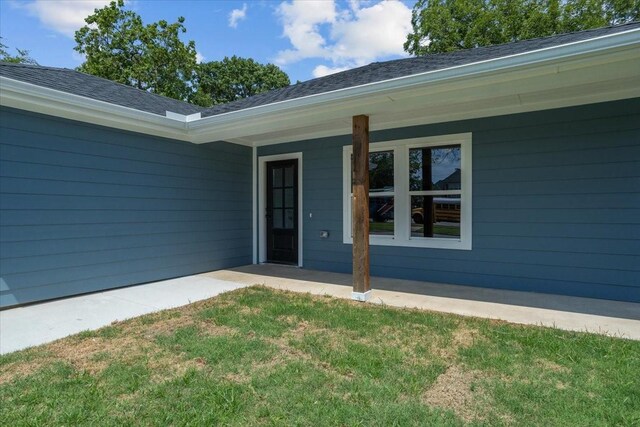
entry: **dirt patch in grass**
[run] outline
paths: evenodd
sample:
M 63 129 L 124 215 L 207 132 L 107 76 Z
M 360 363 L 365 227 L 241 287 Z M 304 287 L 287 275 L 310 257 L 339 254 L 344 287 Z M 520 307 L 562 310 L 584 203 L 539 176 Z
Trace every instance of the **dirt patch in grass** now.
M 438 377 L 435 383 L 424 393 L 422 398 L 425 403 L 429 405 L 452 411 L 459 417 L 467 422 L 484 419 L 488 413 L 487 409 L 490 405 L 480 406 L 479 402 L 488 402 L 489 398 L 482 387 L 479 381 L 487 378 L 486 374 L 480 371 L 468 370 L 456 362 L 459 350 L 473 346 L 479 339 L 483 339 L 480 332 L 461 323 L 453 332 L 450 337 L 436 339 L 431 349 L 435 355 L 445 360 L 449 365 L 446 371 Z
M 200 370 L 205 368 L 207 364 L 205 360 L 201 358 L 191 359 L 186 359 L 176 355 L 164 351 L 155 353 L 148 361 L 147 365 L 151 373 L 151 381 L 158 383 L 169 381 L 184 375 L 191 369 Z
M 365 338 L 363 341 L 369 344 L 374 344 L 377 342 L 382 341 L 410 353 L 417 343 L 428 343 L 439 337 L 435 332 L 419 326 L 415 326 L 409 329 L 407 328 L 400 330 L 391 326 L 383 326 L 375 336 Z
M 182 328 L 196 325 L 208 336 L 232 334 L 236 331 L 230 327 L 216 325 L 212 322 L 198 319 L 195 315 L 203 307 L 204 303 L 191 306 L 155 313 L 138 318 L 119 322 L 114 322 L 109 326 L 96 331 L 88 332 L 88 336 L 74 336 L 62 339 L 46 345 L 47 355 L 32 361 L 28 360 L 9 363 L 0 367 L 0 384 L 8 383 L 18 378 L 34 374 L 46 366 L 56 361 L 62 361 L 68 363 L 78 370 L 94 375 L 101 373 L 114 361 L 129 363 L 144 359 L 154 374 L 151 380 L 159 382 L 170 380 L 184 374 L 190 369 L 202 369 L 205 364 L 194 360 L 189 360 L 161 349 L 155 342 L 156 337 L 171 334 Z M 112 330 L 114 333 L 101 336 L 101 331 Z
M 235 372 L 233 373 L 227 373 L 222 376 L 222 380 L 223 379 L 229 382 L 239 384 L 247 384 L 251 382 L 252 377 L 249 375 L 243 373 Z
M 462 349 L 471 347 L 477 340 L 481 339 L 481 333 L 476 329 L 472 329 L 462 324 L 453 332 L 450 341 L 439 339 L 432 348 L 435 353 L 446 360 L 450 360 L 455 359 L 459 350 Z
M 340 334 L 335 331 L 317 326 L 310 322 L 305 320 L 300 321 L 295 316 L 288 316 L 287 321 L 291 322 L 292 328 L 286 331 L 281 337 L 275 338 L 263 338 L 264 340 L 273 345 L 278 349 L 277 353 L 271 359 L 262 361 L 256 361 L 250 365 L 248 372 L 253 373 L 259 371 L 266 373 L 270 373 L 279 367 L 291 362 L 298 361 L 304 361 L 309 363 L 314 367 L 325 372 L 347 380 L 353 379 L 353 375 L 349 373 L 342 373 L 332 367 L 330 363 L 321 360 L 302 349 L 296 348 L 293 343 L 301 342 L 307 334 L 318 334 L 328 337 L 326 344 L 333 349 L 340 349 Z
M 295 328 L 288 330 L 280 338 L 275 338 L 267 339 L 268 342 L 276 346 L 279 350 L 276 359 L 283 360 L 285 359 L 290 360 L 312 360 L 311 356 L 305 352 L 290 345 L 291 341 L 298 341 L 304 338 L 305 334 L 316 333 L 323 333 L 328 332 L 327 330 L 313 326 L 307 321 L 300 321 Z
M 475 371 L 468 371 L 464 369 L 459 365 L 451 365 L 444 373 L 440 375 L 436 381 L 423 395 L 423 401 L 429 405 L 452 411 L 459 417 L 468 422 L 475 420 L 484 418 L 485 412 L 478 403 L 479 402 L 487 399 L 483 391 L 477 383 L 478 380 L 482 378 L 482 373 Z
M 534 362 L 535 366 L 539 367 L 546 371 L 551 371 L 555 373 L 569 373 L 571 370 L 547 359 L 537 358 Z
M 209 321 L 202 321 L 198 323 L 199 330 L 202 334 L 210 337 L 215 336 L 233 335 L 238 333 L 237 329 L 230 327 L 222 325 L 218 325 L 213 322 Z
M 5 364 L 0 367 L 0 385 L 11 382 L 15 379 L 33 374 L 52 362 L 54 358 L 46 356 L 34 361 L 23 362 L 21 361 Z
M 289 325 L 294 325 L 300 322 L 300 320 L 298 316 L 294 315 L 282 315 L 275 318 L 279 321 L 285 323 Z
M 259 315 L 262 311 L 262 309 L 257 307 L 241 306 L 238 311 L 239 314 L 244 315 Z

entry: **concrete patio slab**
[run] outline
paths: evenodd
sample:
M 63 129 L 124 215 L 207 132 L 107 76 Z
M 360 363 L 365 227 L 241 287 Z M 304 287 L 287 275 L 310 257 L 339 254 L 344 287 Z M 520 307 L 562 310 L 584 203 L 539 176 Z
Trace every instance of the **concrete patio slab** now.
M 96 329 L 118 321 L 164 309 L 176 307 L 216 296 L 223 292 L 258 284 L 278 289 L 351 299 L 351 275 L 272 265 L 251 265 L 232 269 L 223 270 L 38 304 L 0 311 L 0 354 L 6 353 L 49 342 L 86 330 Z M 497 319 L 523 324 L 547 326 L 567 330 L 592 332 L 631 339 L 640 340 L 640 304 L 592 299 L 499 290 L 372 277 L 373 296 L 369 303 L 416 308 L 484 318 Z
M 119 289 L 0 311 L 0 355 L 29 347 L 42 344 L 87 330 L 97 329 L 111 323 L 165 309 L 173 308 L 216 296 L 223 292 L 247 286 L 241 283 L 225 281 L 201 275 L 196 275 Z
M 640 304 L 594 299 L 453 285 L 376 277 L 371 277 L 371 284 L 373 291 L 369 303 L 416 308 L 462 315 L 503 320 L 514 323 L 545 326 L 574 331 L 584 331 L 631 339 L 640 340 Z M 278 265 L 252 265 L 204 274 L 210 277 L 247 284 L 262 284 L 274 288 L 295 291 L 303 290 L 318 295 L 326 294 L 343 298 L 351 298 L 351 275 L 310 270 Z

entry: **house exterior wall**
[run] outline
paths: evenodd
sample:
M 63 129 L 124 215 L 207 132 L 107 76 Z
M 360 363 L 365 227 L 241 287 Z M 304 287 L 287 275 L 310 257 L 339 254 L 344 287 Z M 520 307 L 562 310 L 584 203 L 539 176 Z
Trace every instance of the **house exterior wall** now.
M 199 145 L 122 131 L 2 107 L 0 129 L 0 303 L 2 307 L 187 275 L 251 263 L 252 247 L 251 148 L 220 142 Z
M 406 279 L 640 302 L 640 98 L 622 101 L 530 113 L 380 131 L 371 133 L 371 143 L 390 140 L 472 132 L 473 156 L 473 250 L 456 250 L 379 246 L 371 246 L 371 275 Z M 351 245 L 343 243 L 343 218 L 342 153 L 344 145 L 351 144 L 351 135 L 259 147 L 258 156 L 295 152 L 303 152 L 304 183 L 303 188 L 304 264 L 306 268 L 340 272 L 351 272 Z M 330 236 L 326 239 L 320 238 L 320 230 L 329 230 Z M 415 293 L 420 289 L 404 289 Z

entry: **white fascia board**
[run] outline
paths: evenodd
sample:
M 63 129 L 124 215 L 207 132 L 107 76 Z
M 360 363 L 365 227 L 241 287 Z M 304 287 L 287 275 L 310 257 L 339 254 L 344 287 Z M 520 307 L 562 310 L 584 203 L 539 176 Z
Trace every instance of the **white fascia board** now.
M 201 119 L 201 114 L 200 112 L 188 115 L 185 115 L 169 111 L 165 111 L 165 117 L 185 123 L 195 121 Z
M 484 79 L 497 79 L 501 82 L 524 77 L 528 72 L 532 76 L 551 72 L 549 67 L 569 65 L 568 70 L 574 65 L 582 67 L 590 61 L 598 62 L 602 52 L 613 52 L 625 49 L 635 56 L 640 42 L 640 28 L 628 31 L 513 55 L 351 87 L 203 118 L 198 113 L 186 116 L 170 112 L 163 116 L 88 98 L 0 76 L 0 105 L 122 129 L 196 143 L 224 140 L 251 146 L 260 145 L 255 138 L 260 134 L 276 134 L 300 125 L 311 118 L 336 116 L 337 105 L 346 113 L 357 110 L 359 114 L 366 114 L 366 106 L 376 99 L 419 90 L 432 92 L 472 86 Z M 335 129 L 322 134 L 335 134 Z
M 482 74 L 499 73 L 516 68 L 560 61 L 573 57 L 585 55 L 593 55 L 604 50 L 624 47 L 632 45 L 640 45 L 640 28 L 628 31 L 599 37 L 488 60 L 376 82 L 298 98 L 221 114 L 204 118 L 189 124 L 189 130 L 197 133 L 222 127 L 237 126 L 239 131 L 245 126 L 246 120 L 269 116 L 286 112 L 302 112 L 304 108 L 316 107 L 362 96 L 380 95 L 389 92 L 409 89 L 413 86 L 419 86 L 453 80 L 462 79 L 468 80 Z
M 180 140 L 189 140 L 186 124 L 187 120 L 179 121 L 156 114 L 143 111 L 48 88 L 0 76 L 0 105 L 91 123 Z

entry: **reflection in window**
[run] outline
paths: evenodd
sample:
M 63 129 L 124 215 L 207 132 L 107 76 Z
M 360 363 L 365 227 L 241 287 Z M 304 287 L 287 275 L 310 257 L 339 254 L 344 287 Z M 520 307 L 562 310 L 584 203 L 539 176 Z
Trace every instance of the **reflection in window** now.
M 424 148 L 418 148 L 409 150 L 410 164 L 410 191 L 451 190 L 461 190 L 461 149 L 459 145 L 453 145 L 451 146 Z
M 460 238 L 461 199 L 456 196 L 443 196 L 439 197 L 429 196 L 411 196 L 411 237 Z
M 373 152 L 369 154 L 369 184 L 370 192 L 392 192 L 394 189 L 394 166 L 393 151 L 383 151 L 381 152 Z
M 394 236 L 395 231 L 394 225 L 394 153 L 391 149 L 390 151 L 378 151 L 369 153 L 369 203 L 370 235 L 383 235 Z M 353 165 L 353 155 L 351 155 L 351 161 Z
M 410 171 L 409 180 L 411 237 L 448 238 L 460 239 L 461 209 L 461 148 L 458 144 L 449 146 L 425 147 L 410 149 L 409 154 Z
M 393 151 L 381 151 L 369 153 L 369 188 L 370 186 L 369 199 L 370 235 L 383 235 L 394 236 L 394 158 Z
M 370 197 L 369 200 L 370 234 L 371 235 L 387 235 L 394 236 L 394 197 Z
M 410 139 L 372 144 L 369 160 L 370 175 L 369 210 L 370 245 L 419 247 L 470 250 L 472 245 L 471 220 L 471 176 L 472 170 L 471 133 Z M 348 146 L 343 149 L 344 222 L 343 243 L 352 243 L 352 230 L 353 196 L 351 192 L 353 181 L 350 172 L 353 168 L 352 151 Z

